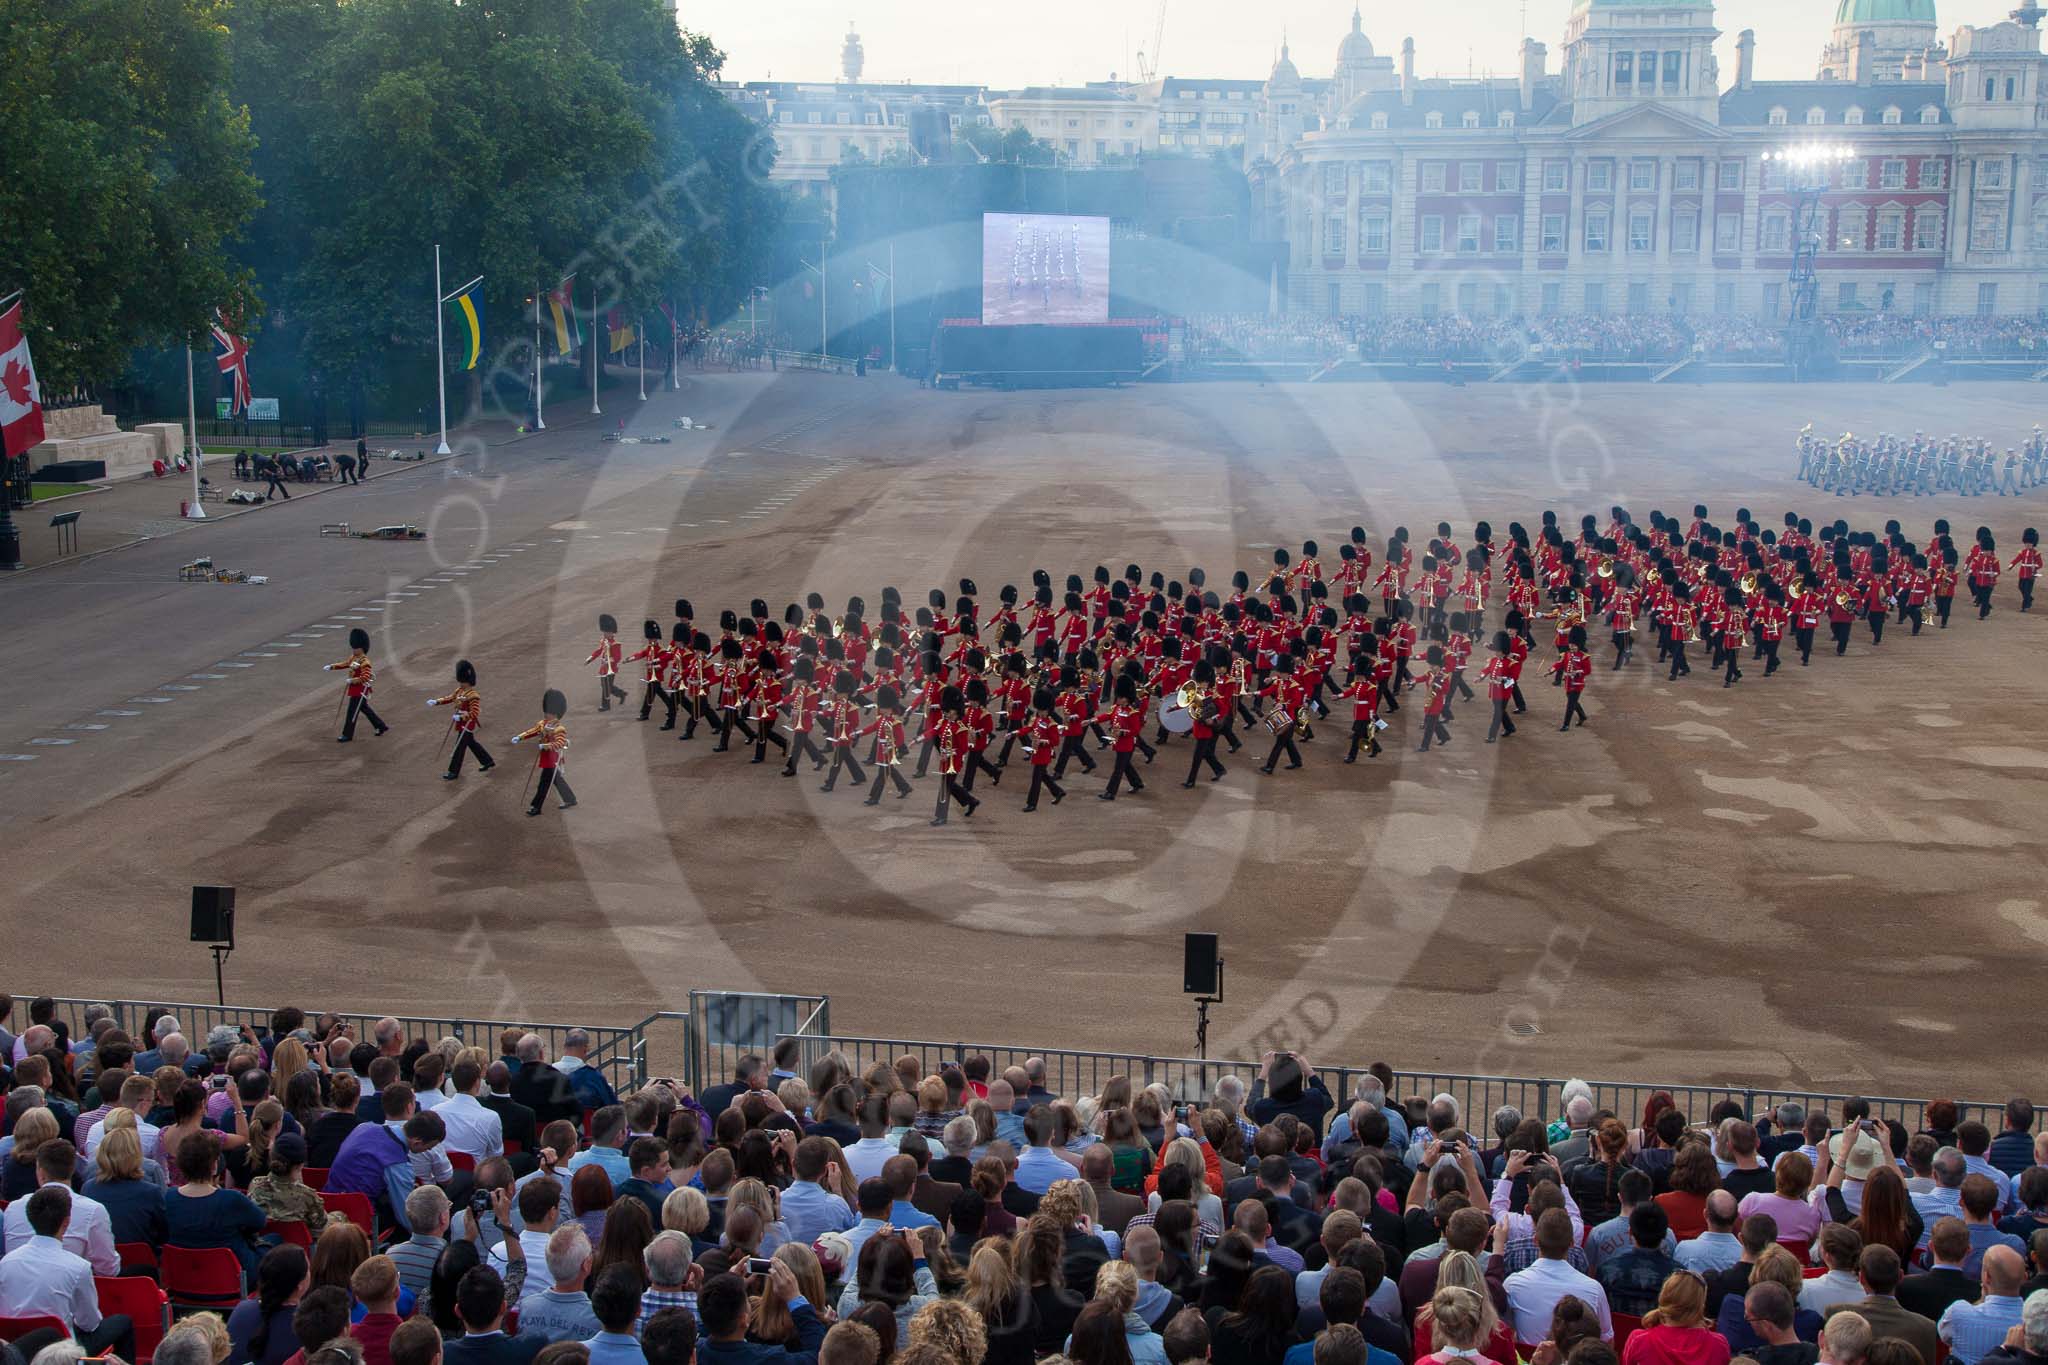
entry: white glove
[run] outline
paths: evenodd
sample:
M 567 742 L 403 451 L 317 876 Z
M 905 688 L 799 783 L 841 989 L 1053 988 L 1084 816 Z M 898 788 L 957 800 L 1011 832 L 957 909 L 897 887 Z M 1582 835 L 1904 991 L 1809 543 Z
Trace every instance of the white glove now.
M 510 741 L 511 745 L 517 746 L 521 742 L 521 738 L 518 736 L 513 736 Z
M 438 705 L 438 699 L 428 699 L 425 703 L 426 707 L 432 708 Z
M 323 671 L 334 671 L 336 666 L 332 663 L 327 665 L 323 665 Z

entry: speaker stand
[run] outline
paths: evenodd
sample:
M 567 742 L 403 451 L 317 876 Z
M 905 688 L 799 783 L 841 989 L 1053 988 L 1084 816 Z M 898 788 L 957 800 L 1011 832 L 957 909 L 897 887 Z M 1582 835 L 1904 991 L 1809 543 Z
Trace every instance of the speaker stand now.
M 217 1005 L 225 1007 L 224 986 L 224 963 L 233 950 L 232 945 L 213 944 L 209 947 L 213 955 L 216 977 Z
M 1197 1011 L 1196 1029 L 1197 1059 L 1206 1061 L 1208 1011 L 1210 1004 L 1223 1004 L 1224 960 L 1219 956 L 1216 961 L 1216 994 L 1199 996 L 1195 1000 Z

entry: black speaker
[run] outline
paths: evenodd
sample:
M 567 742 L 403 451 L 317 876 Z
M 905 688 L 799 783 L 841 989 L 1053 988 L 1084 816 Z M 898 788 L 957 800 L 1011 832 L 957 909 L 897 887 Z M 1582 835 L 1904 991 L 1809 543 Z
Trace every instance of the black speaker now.
M 232 948 L 234 943 L 234 923 L 235 887 L 195 886 L 192 890 L 191 925 L 190 939 L 196 943 L 221 944 Z
M 1211 933 L 1186 933 L 1185 937 L 1184 958 L 1184 994 L 1213 995 L 1218 992 L 1218 935 Z

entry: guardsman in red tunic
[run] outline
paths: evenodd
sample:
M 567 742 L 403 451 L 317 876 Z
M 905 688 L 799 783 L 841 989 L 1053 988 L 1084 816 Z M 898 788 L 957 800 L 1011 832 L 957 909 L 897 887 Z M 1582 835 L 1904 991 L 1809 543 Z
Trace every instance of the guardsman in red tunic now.
M 1585 649 L 1586 637 L 1583 625 L 1573 627 L 1565 651 L 1552 665 L 1552 670 L 1561 679 L 1567 701 L 1560 732 L 1571 728 L 1574 714 L 1578 717 L 1578 722 L 1582 727 L 1587 717 L 1581 701 L 1583 691 L 1592 672 L 1592 659 Z
M 661 729 L 665 731 L 676 729 L 678 710 L 684 699 L 684 682 L 690 659 L 691 629 L 688 619 L 678 619 L 671 626 L 668 646 L 665 652 L 662 672 L 659 682 L 667 709 L 667 715 Z
M 569 742 L 562 720 L 566 713 L 566 700 L 559 690 L 549 689 L 543 694 L 543 719 L 511 739 L 515 746 L 528 739 L 538 739 L 540 751 L 536 761 L 540 779 L 526 814 L 530 817 L 541 815 L 548 792 L 553 788 L 559 796 L 561 810 L 570 809 L 577 804 L 573 791 L 567 782 L 563 766 Z
M 1762 651 L 1766 660 L 1765 677 L 1771 676 L 1780 666 L 1779 651 L 1786 627 L 1787 613 L 1783 590 L 1776 581 L 1766 579 L 1762 586 L 1763 601 L 1756 614 L 1755 622 Z
M 661 629 L 656 621 L 646 620 L 643 624 L 644 646 L 628 659 L 642 663 L 644 689 L 642 708 L 638 720 L 648 721 L 653 706 L 657 700 L 668 701 L 661 684 L 668 667 L 668 653 Z
M 1612 633 L 1611 640 L 1617 652 L 1612 669 L 1617 670 L 1631 660 L 1640 594 L 1632 585 L 1617 588 L 1608 599 L 1608 618 Z
M 751 674 L 746 662 L 744 646 L 739 639 L 728 637 L 721 642 L 721 660 L 717 667 L 717 679 L 720 695 L 720 739 L 713 752 L 722 752 L 729 748 L 733 730 L 738 729 L 751 743 L 756 737 L 744 714 L 745 701 Z
M 2030 610 L 2036 578 L 2040 572 L 2043 562 L 2039 544 L 2039 534 L 2037 528 L 2029 527 L 2022 532 L 2023 547 L 2011 560 L 2008 568 L 2016 572 L 2023 612 Z
M 1887 616 L 1893 604 L 1893 596 L 1888 577 L 1888 552 L 1881 546 L 1873 552 L 1871 569 L 1859 585 L 1866 620 L 1870 627 L 1873 647 L 1880 645 Z
M 1987 618 L 1992 608 L 1992 595 L 2001 572 L 2001 563 L 1995 549 L 1995 542 L 1988 528 L 1979 528 L 1977 547 L 1972 552 L 1970 579 L 1972 594 L 1979 605 L 1979 620 Z
M 1451 737 L 1443 715 L 1451 699 L 1449 671 L 1445 664 L 1441 646 L 1430 645 L 1425 656 L 1429 670 L 1411 680 L 1409 686 L 1423 688 L 1425 692 L 1423 736 L 1418 752 L 1427 752 L 1432 742 L 1447 743 Z
M 1691 671 L 1685 647 L 1692 642 L 1696 621 L 1695 609 L 1690 599 L 1691 590 L 1674 583 L 1672 600 L 1667 609 L 1667 618 L 1670 628 L 1670 666 L 1667 681 L 1690 675 Z
M 1808 574 L 1797 581 L 1789 604 L 1795 642 L 1799 652 L 1802 666 L 1810 666 L 1810 656 L 1824 608 L 1820 587 L 1814 578 Z
M 971 818 L 981 802 L 961 785 L 961 777 L 968 763 L 973 734 L 964 717 L 964 702 L 960 689 L 949 686 L 942 691 L 940 702 L 941 712 L 933 736 L 941 771 L 939 789 L 932 826 L 945 826 L 948 822 L 950 800 L 959 800 L 966 818 Z
M 1051 773 L 1051 765 L 1063 746 L 1066 727 L 1056 712 L 1054 694 L 1048 689 L 1041 688 L 1035 692 L 1026 732 L 1033 777 L 1023 811 L 1035 812 L 1041 788 L 1049 790 L 1055 806 L 1064 798 L 1065 791 Z
M 902 714 L 901 698 L 894 686 L 884 685 L 878 690 L 876 717 L 854 732 L 856 737 L 875 736 L 875 777 L 864 804 L 871 806 L 879 804 L 885 783 L 893 782 L 899 800 L 907 797 L 913 789 L 899 770 L 908 741 Z
M 1065 722 L 1066 731 L 1053 778 L 1063 777 L 1068 761 L 1079 760 L 1085 773 L 1092 774 L 1097 765 L 1081 744 L 1091 713 L 1089 697 L 1081 686 L 1078 668 L 1070 664 L 1060 668 L 1059 681 L 1062 689 L 1057 698 L 1058 709 Z
M 833 699 L 828 701 L 823 713 L 831 762 L 826 779 L 819 790 L 828 793 L 832 791 L 842 767 L 850 769 L 851 779 L 857 786 L 866 780 L 865 773 L 854 753 L 855 741 L 859 733 L 860 706 L 856 698 L 856 684 L 852 673 L 841 672 L 833 681 Z
M 1295 675 L 1295 658 L 1289 654 L 1280 656 L 1273 675 L 1260 694 L 1271 703 L 1263 715 L 1264 722 L 1275 735 L 1274 743 L 1260 771 L 1271 776 L 1282 752 L 1286 752 L 1289 758 L 1288 769 L 1293 770 L 1302 767 L 1301 755 L 1295 741 L 1295 734 L 1302 722 L 1301 711 L 1305 703 L 1305 689 Z
M 1191 680 L 1193 691 L 1189 709 L 1192 722 L 1191 737 L 1194 743 L 1194 755 L 1187 778 L 1181 785 L 1185 788 L 1194 787 L 1196 777 L 1205 763 L 1211 768 L 1210 781 L 1214 782 L 1224 776 L 1227 770 L 1216 758 L 1216 742 L 1231 707 L 1221 691 L 1216 665 L 1205 659 L 1195 665 Z
M 1851 628 L 1860 610 L 1860 598 L 1851 583 L 1839 581 L 1833 591 L 1827 594 L 1826 609 L 1838 657 L 1845 654 L 1849 642 Z
M 1958 583 L 1957 565 L 1959 556 L 1953 546 L 1945 546 L 1941 552 L 1942 558 L 1933 568 L 1933 593 L 1939 629 L 1946 629 Z
M 618 686 L 616 679 L 622 656 L 622 646 L 616 637 L 617 625 L 615 618 L 607 613 L 599 616 L 601 639 L 586 659 L 585 663 L 597 662 L 600 685 L 600 711 L 609 711 L 613 697 L 622 702 L 628 701 L 628 694 Z
M 1115 801 L 1120 784 L 1127 781 L 1133 793 L 1144 791 L 1144 784 L 1134 770 L 1132 756 L 1136 747 L 1138 733 L 1145 722 L 1146 708 L 1140 704 L 1136 681 L 1130 676 L 1117 678 L 1114 687 L 1115 705 L 1093 717 L 1092 725 L 1109 724 L 1115 758 L 1112 775 L 1105 790 L 1097 799 Z
M 1481 677 L 1487 688 L 1491 714 L 1486 742 L 1492 744 L 1503 734 L 1512 736 L 1517 730 L 1508 713 L 1519 669 L 1513 650 L 1518 639 L 1503 629 L 1495 633 L 1489 648 L 1489 657 L 1482 668 Z
M 1339 702 L 1348 700 L 1354 705 L 1350 743 L 1345 763 L 1355 763 L 1361 747 L 1365 748 L 1369 758 L 1378 756 L 1382 750 L 1376 736 L 1380 724 L 1377 714 L 1380 700 L 1379 689 L 1367 673 L 1360 673 L 1336 695 Z
M 452 781 L 458 779 L 466 752 L 475 752 L 480 772 L 489 772 L 494 766 L 494 761 L 475 738 L 480 719 L 481 699 L 476 687 L 477 678 L 473 665 L 467 659 L 458 661 L 455 671 L 456 686 L 447 696 L 430 699 L 426 703 L 429 708 L 446 705 L 456 708 L 451 724 L 456 743 L 443 779 Z
M 708 697 L 714 679 L 710 639 L 705 632 L 694 632 L 690 639 L 688 648 L 681 660 L 681 687 L 684 691 L 689 718 L 678 740 L 692 739 L 699 720 L 712 718 Z
M 1911 635 L 1918 636 L 1924 621 L 1924 612 L 1933 590 L 1933 577 L 1928 571 L 1928 562 L 1926 554 L 1917 554 L 1912 557 L 1911 566 L 1899 591 L 1901 620 L 1911 621 Z
M 1004 672 L 994 693 L 995 708 L 1000 716 L 1005 734 L 1005 742 L 995 763 L 998 769 L 1007 766 L 1014 748 L 1020 737 L 1026 737 L 1029 729 L 1028 715 L 1033 691 L 1027 677 L 1030 666 L 1021 654 L 1012 656 L 1004 662 Z
M 794 777 L 798 760 L 807 754 L 812 760 L 814 771 L 825 766 L 825 758 L 812 739 L 810 732 L 818 717 L 821 691 L 815 684 L 815 663 L 809 656 L 799 656 L 792 667 L 792 682 L 788 691 L 790 741 L 787 747 L 787 761 L 781 772 L 781 776 Z
M 781 748 L 786 756 L 793 757 L 794 752 L 784 737 L 776 732 L 776 722 L 780 713 L 785 689 L 779 674 L 780 661 L 772 651 L 765 649 L 755 659 L 755 674 L 751 688 L 751 711 L 756 726 L 754 764 L 764 763 L 766 746 L 771 742 Z
M 965 705 L 961 717 L 968 730 L 969 740 L 963 788 L 971 793 L 977 772 L 987 772 L 992 785 L 999 785 L 1002 773 L 1000 768 L 987 760 L 986 751 L 993 740 L 996 727 L 996 717 L 990 706 L 991 697 L 985 678 L 977 676 L 968 679 L 964 686 Z
M 1718 623 L 1720 647 L 1725 665 L 1724 688 L 1731 686 L 1743 676 L 1739 663 L 1742 650 L 1749 634 L 1749 621 L 1744 609 L 1740 589 L 1731 587 L 1727 592 L 1724 601 L 1724 610 Z
M 370 642 L 368 634 L 362 627 L 350 629 L 349 638 L 351 653 L 347 660 L 323 666 L 323 671 L 343 671 L 347 672 L 345 720 L 337 742 L 351 742 L 358 717 L 365 719 L 373 726 L 375 735 L 382 736 L 389 728 L 369 705 L 369 698 L 373 690 L 374 670 L 367 653 Z

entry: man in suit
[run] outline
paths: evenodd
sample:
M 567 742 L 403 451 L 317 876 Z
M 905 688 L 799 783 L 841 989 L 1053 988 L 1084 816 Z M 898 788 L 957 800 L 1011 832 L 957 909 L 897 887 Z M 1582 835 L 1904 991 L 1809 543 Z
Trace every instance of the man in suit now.
M 746 1282 L 738 1275 L 727 1273 L 711 1277 L 698 1292 L 697 1315 L 704 1336 L 697 1347 L 697 1365 L 817 1365 L 819 1350 L 827 1330 L 801 1292 L 794 1275 L 785 1262 L 771 1258 L 765 1292 L 787 1306 L 797 1334 L 797 1345 L 751 1343 L 746 1338 L 751 1318 Z
M 1854 1312 L 1868 1324 L 1874 1338 L 1895 1337 L 1903 1339 L 1919 1353 L 1923 1365 L 1936 1365 L 1938 1341 L 1935 1323 L 1904 1307 L 1895 1296 L 1901 1277 L 1901 1266 L 1897 1253 L 1888 1245 L 1865 1246 L 1859 1260 L 1858 1275 L 1867 1295 L 1864 1299 L 1834 1306 L 1828 1312 L 1829 1319 L 1841 1312 Z
M 580 1125 L 581 1107 L 565 1074 L 546 1063 L 543 1043 L 537 1035 L 529 1033 L 520 1038 L 517 1053 L 519 1067 L 510 1084 L 510 1098 L 532 1111 L 537 1124 L 544 1125 L 559 1118 Z
M 974 1120 L 963 1115 L 950 1120 L 942 1132 L 941 1142 L 944 1149 L 944 1155 L 930 1161 L 929 1167 L 932 1180 L 957 1185 L 964 1189 L 970 1184 L 973 1163 L 970 1157 L 976 1135 Z
M 500 1117 L 504 1144 L 516 1174 L 524 1175 L 537 1168 L 537 1119 L 535 1111 L 511 1098 L 512 1068 L 504 1060 L 491 1062 L 485 1073 L 486 1093 L 480 1097 L 480 1104 Z M 516 1153 L 509 1150 L 515 1143 L 519 1149 Z
M 507 1336 L 502 1329 L 506 1310 L 504 1284 L 498 1273 L 487 1266 L 476 1266 L 463 1274 L 456 1288 L 456 1310 L 466 1332 L 461 1338 L 446 1342 L 443 1349 L 443 1365 L 528 1365 L 547 1343 L 541 1336 Z
M 712 1086 L 700 1097 L 705 1111 L 715 1119 L 738 1098 L 751 1090 L 767 1088 L 767 1067 L 763 1057 L 749 1052 L 740 1057 L 735 1065 L 734 1082 Z
M 1550 1154 L 1556 1158 L 1560 1169 L 1565 1169 L 1587 1158 L 1589 1154 L 1591 1130 L 1595 1106 L 1591 1098 L 1584 1095 L 1576 1095 L 1566 1104 L 1565 1117 L 1568 1133 L 1565 1138 L 1549 1144 Z
M 911 1132 L 901 1140 L 900 1154 L 914 1160 L 916 1174 L 910 1197 L 912 1206 L 936 1220 L 943 1226 L 950 1226 L 953 1203 L 966 1187 L 962 1184 L 934 1179 L 930 1173 L 931 1160 L 929 1143 L 922 1134 Z
M 1093 1144 L 1082 1151 L 1080 1171 L 1083 1180 L 1093 1189 L 1097 1202 L 1101 1225 L 1121 1237 L 1132 1219 L 1147 1210 L 1147 1199 L 1116 1190 L 1112 1188 L 1113 1159 L 1107 1147 L 1101 1144 Z
M 1977 1277 L 1962 1268 L 1972 1249 L 1967 1226 L 1960 1219 L 1944 1218 L 1935 1223 L 1930 1233 L 1928 1250 L 1933 1267 L 1926 1272 L 1902 1277 L 1897 1288 L 1897 1300 L 1907 1309 L 1937 1323 L 1950 1304 L 1960 1301 L 1975 1302 L 1981 1293 Z

